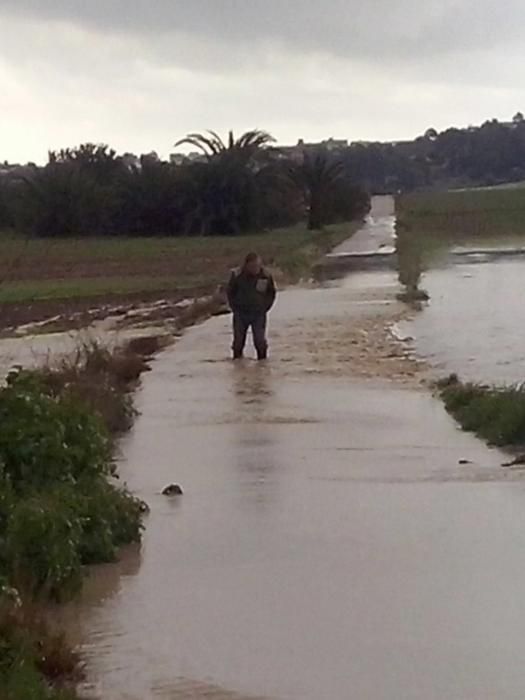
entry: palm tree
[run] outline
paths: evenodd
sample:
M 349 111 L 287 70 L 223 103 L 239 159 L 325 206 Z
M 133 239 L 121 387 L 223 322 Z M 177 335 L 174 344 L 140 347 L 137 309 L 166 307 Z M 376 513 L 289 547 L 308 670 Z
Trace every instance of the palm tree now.
M 292 166 L 290 174 L 292 179 L 303 192 L 308 211 L 308 226 L 309 230 L 321 229 L 326 222 L 325 217 L 328 200 L 335 185 L 341 181 L 344 176 L 344 167 L 341 161 L 331 158 L 326 150 L 317 150 L 313 152 L 305 152 L 302 163 L 298 165 Z
M 208 160 L 227 154 L 239 156 L 246 162 L 257 156 L 271 144 L 276 141 L 269 133 L 259 130 L 246 131 L 241 137 L 235 140 L 233 131 L 229 131 L 226 143 L 215 131 L 207 131 L 206 134 L 198 133 L 189 134 L 175 144 L 175 148 L 181 145 L 191 145 L 203 152 Z
M 123 172 L 124 168 L 122 158 L 118 157 L 116 151 L 103 144 L 98 144 L 86 143 L 74 148 L 68 148 L 49 152 L 49 166 L 61 165 L 76 166 L 78 170 L 86 174 L 91 175 L 99 182 L 111 182 L 116 175 Z
M 191 228 L 202 233 L 237 234 L 258 226 L 260 196 L 263 194 L 260 186 L 260 175 L 270 156 L 268 146 L 275 141 L 272 136 L 265 131 L 251 130 L 236 140 L 231 130 L 225 142 L 216 132 L 209 131 L 205 134 L 192 133 L 176 143 L 176 147 L 185 144 L 199 149 L 206 156 L 206 162 L 194 163 L 188 167 L 188 177 L 192 184 L 188 191 L 198 195 L 197 199 L 192 195 L 195 204 L 188 219 L 191 223 Z

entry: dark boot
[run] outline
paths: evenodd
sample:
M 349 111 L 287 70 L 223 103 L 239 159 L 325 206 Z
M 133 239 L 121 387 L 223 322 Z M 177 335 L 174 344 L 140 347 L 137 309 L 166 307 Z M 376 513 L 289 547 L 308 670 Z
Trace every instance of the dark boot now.
M 252 328 L 254 343 L 259 361 L 266 360 L 268 355 L 268 345 L 266 337 L 267 318 L 266 314 L 260 314 L 252 323 Z
M 245 347 L 249 323 L 241 314 L 234 312 L 233 321 L 233 343 L 232 347 L 234 360 L 239 360 L 243 358 L 244 349 Z

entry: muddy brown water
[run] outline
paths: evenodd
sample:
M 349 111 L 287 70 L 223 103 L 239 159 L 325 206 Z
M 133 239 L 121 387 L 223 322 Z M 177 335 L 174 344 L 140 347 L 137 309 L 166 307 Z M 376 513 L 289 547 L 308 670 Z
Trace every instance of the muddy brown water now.
M 460 431 L 429 392 L 381 381 L 359 382 L 340 353 L 329 351 L 330 327 L 336 340 L 340 329 L 359 325 L 362 319 L 395 311 L 395 273 L 366 273 L 321 289 L 296 289 L 282 294 L 271 322 L 272 359 L 264 365 L 248 360 L 235 365 L 228 361 L 229 319 L 221 317 L 188 331 L 178 343 L 158 357 L 136 398 L 141 415 L 121 446 L 120 471 L 125 482 L 151 505 L 142 548 L 127 551 L 119 565 L 94 569 L 80 602 L 66 611 L 70 632 L 80 643 L 88 665 L 89 691 L 103 700 L 141 700 L 189 698 L 227 700 L 521 700 L 525 686 L 525 485 L 519 472 L 501 469 L 502 455 Z M 171 500 L 158 495 L 164 484 L 181 483 L 185 496 Z M 326 341 L 316 344 L 311 337 L 321 335 Z
M 422 286 L 430 292 L 431 301 L 421 314 L 416 314 L 411 324 L 405 327 L 405 332 L 414 336 L 418 353 L 427 358 L 434 366 L 436 374 L 443 375 L 454 372 L 465 379 L 484 382 L 509 383 L 523 382 L 525 378 L 525 257 L 519 256 L 493 260 L 490 255 L 482 256 L 472 255 L 464 264 L 452 265 L 431 270 L 423 277 Z
M 154 698 L 389 700 L 521 699 L 525 682 L 523 640 L 525 632 L 525 488 L 518 474 L 500 469 L 501 455 L 457 430 L 438 402 L 425 392 L 355 381 L 350 370 L 335 377 L 316 371 L 315 363 L 295 365 L 288 334 L 290 327 L 339 318 L 339 324 L 356 322 L 369 306 L 353 302 L 355 289 L 343 286 L 322 290 L 296 290 L 282 295 L 272 321 L 273 359 L 263 366 L 249 360 L 236 366 L 227 361 L 228 319 L 218 318 L 188 332 L 181 342 L 158 358 L 137 399 L 142 413 L 132 434 L 122 444 L 121 472 L 128 485 L 151 504 L 142 550 L 125 558 L 119 576 L 114 568 L 96 571 L 75 614 L 93 688 L 103 700 L 148 700 Z M 181 483 L 186 494 L 178 500 L 165 500 L 158 491 L 171 480 Z M 474 464 L 459 467 L 462 457 Z

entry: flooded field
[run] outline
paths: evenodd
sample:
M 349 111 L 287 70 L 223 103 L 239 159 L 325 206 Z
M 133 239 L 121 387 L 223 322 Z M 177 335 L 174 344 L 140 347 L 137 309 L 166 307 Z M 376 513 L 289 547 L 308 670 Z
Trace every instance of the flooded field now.
M 266 364 L 228 362 L 229 319 L 216 318 L 193 330 L 157 359 L 137 398 L 142 413 L 132 434 L 123 442 L 120 469 L 128 485 L 151 504 L 142 551 L 129 553 L 119 567 L 95 571 L 80 606 L 70 610 L 88 662 L 91 690 L 105 700 L 141 700 L 189 698 L 228 700 L 362 700 L 467 700 L 519 700 L 525 683 L 522 642 L 525 631 L 525 547 L 525 485 L 519 472 L 501 469 L 502 454 L 458 430 L 439 403 L 425 391 L 380 380 L 364 382 L 354 375 L 363 347 L 355 355 L 342 353 L 341 340 L 371 317 L 375 326 L 387 324 L 399 314 L 394 273 L 365 273 L 321 289 L 298 289 L 282 294 L 272 321 L 272 359 Z M 158 494 L 165 483 L 181 483 L 185 496 L 169 501 Z
M 122 445 L 121 471 L 128 484 L 152 505 L 142 552 L 126 563 L 121 578 L 113 573 L 106 589 L 96 573 L 80 615 L 91 677 L 101 698 L 107 700 L 192 697 L 356 700 L 482 698 L 521 698 L 525 677 L 521 640 L 525 631 L 525 548 L 525 487 L 519 475 L 500 469 L 501 455 L 457 430 L 438 402 L 424 392 L 364 383 L 347 376 L 304 375 L 285 354 L 286 330 L 294 320 L 315 324 L 334 313 L 333 303 L 311 303 L 310 290 L 283 296 L 273 322 L 275 359 L 266 366 L 250 362 L 234 366 L 226 360 L 229 331 L 227 321 L 219 318 L 189 332 L 180 344 L 160 356 L 138 399 L 143 413 L 132 435 Z M 170 481 L 180 482 L 186 494 L 172 502 L 157 494 Z M 467 467 L 457 465 L 465 457 L 474 463 Z
M 426 273 L 421 285 L 430 293 L 430 303 L 419 313 L 415 314 L 411 323 L 404 326 L 404 333 L 414 336 L 416 349 L 435 369 L 435 373 L 440 376 L 453 372 L 468 380 L 501 383 L 523 382 L 525 375 L 525 308 L 523 301 L 525 282 L 525 256 L 491 253 L 489 248 L 483 248 L 487 252 L 456 257 L 446 266 L 441 266 Z
M 67 626 L 86 657 L 89 683 L 85 691 L 102 700 L 365 700 L 521 700 L 525 683 L 525 546 L 525 482 L 520 471 L 501 469 L 504 455 L 459 430 L 438 401 L 419 386 L 419 369 L 385 330 L 406 313 L 395 297 L 398 289 L 395 271 L 354 274 L 324 287 L 298 288 L 282 293 L 271 323 L 272 354 L 269 363 L 229 362 L 230 318 L 220 316 L 194 328 L 156 359 L 136 398 L 141 415 L 121 447 L 119 466 L 123 481 L 151 506 L 142 548 L 127 551 L 119 565 L 95 569 L 81 601 L 65 611 Z M 415 320 L 418 348 L 431 343 L 436 362 L 446 362 L 431 333 L 450 339 L 451 364 L 460 356 L 453 337 L 468 337 L 463 317 L 469 284 L 474 296 L 497 285 L 489 264 L 433 271 L 424 279 L 433 301 Z M 164 485 L 173 482 L 181 484 L 185 495 L 172 500 L 159 495 Z M 473 323 L 467 329 L 485 357 L 485 343 Z M 459 312 L 455 324 L 444 326 L 453 299 Z M 492 294 L 494 320 L 502 315 Z M 464 356 L 476 355 L 469 344 Z

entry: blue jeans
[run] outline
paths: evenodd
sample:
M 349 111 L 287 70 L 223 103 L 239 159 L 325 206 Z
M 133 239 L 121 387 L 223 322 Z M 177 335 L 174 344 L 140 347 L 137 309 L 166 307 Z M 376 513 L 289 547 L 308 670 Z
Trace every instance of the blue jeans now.
M 257 354 L 258 359 L 262 360 L 266 359 L 268 350 L 268 345 L 266 337 L 267 315 L 265 312 L 250 312 L 234 311 L 233 318 L 233 345 L 232 347 L 234 359 L 238 359 L 242 357 L 246 343 L 248 332 L 251 328 L 254 344 Z

